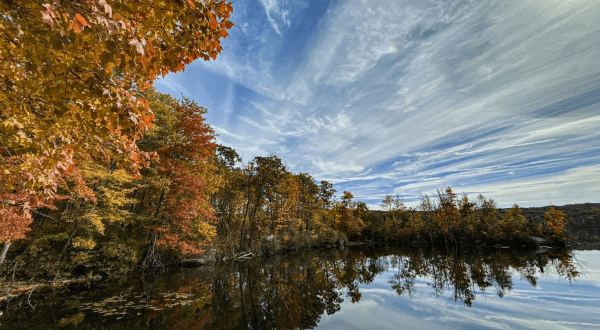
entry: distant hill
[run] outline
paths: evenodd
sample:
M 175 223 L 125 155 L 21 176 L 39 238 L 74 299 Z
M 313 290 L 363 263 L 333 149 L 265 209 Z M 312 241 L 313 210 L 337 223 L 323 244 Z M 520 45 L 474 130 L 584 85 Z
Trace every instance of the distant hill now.
M 600 203 L 586 203 L 584 204 L 576 204 L 560 206 L 554 206 L 555 209 L 566 212 L 567 228 L 569 237 L 574 246 L 579 249 L 600 249 Z M 526 218 L 537 223 L 541 223 L 545 212 L 550 209 L 550 206 L 538 207 L 522 208 L 523 214 Z

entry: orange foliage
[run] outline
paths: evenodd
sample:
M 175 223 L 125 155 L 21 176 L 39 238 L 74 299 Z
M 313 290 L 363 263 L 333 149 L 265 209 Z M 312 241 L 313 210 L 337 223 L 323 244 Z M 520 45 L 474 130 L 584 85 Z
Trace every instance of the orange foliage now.
M 89 189 L 82 188 L 83 180 L 78 169 L 80 163 L 92 160 L 127 167 L 134 176 L 153 159 L 153 154 L 139 150 L 136 143 L 155 120 L 153 114 L 139 93 L 151 86 L 157 76 L 182 70 L 195 59 L 213 60 L 221 50 L 220 40 L 233 25 L 229 20 L 232 5 L 223 0 L 183 1 L 80 0 L 74 1 L 30 0 L 0 1 L 0 102 L 2 109 L 0 116 L 0 151 L 0 242 L 22 237 L 32 219 L 28 209 L 45 206 L 55 199 L 81 197 L 92 200 Z M 80 186 L 76 189 L 67 189 L 70 182 Z
M 202 253 L 201 247 L 215 235 L 215 230 L 213 224 L 216 220 L 213 209 L 209 202 L 210 195 L 218 188 L 219 178 L 214 174 L 215 170 L 213 161 L 214 151 L 216 147 L 214 140 L 214 132 L 210 126 L 204 122 L 204 116 L 206 109 L 187 99 L 183 99 L 180 103 L 177 110 L 178 114 L 177 123 L 174 128 L 179 133 L 165 148 L 158 150 L 161 160 L 159 167 L 160 172 L 169 182 L 168 192 L 164 199 L 164 207 L 163 220 L 158 228 L 162 235 L 157 244 L 180 249 L 184 253 Z

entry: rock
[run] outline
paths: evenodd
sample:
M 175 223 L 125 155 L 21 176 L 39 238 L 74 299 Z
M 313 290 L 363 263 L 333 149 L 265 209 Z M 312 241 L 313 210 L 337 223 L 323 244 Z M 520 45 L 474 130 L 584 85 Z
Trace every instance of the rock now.
M 547 252 L 553 249 L 555 247 L 547 246 L 539 246 L 536 251 L 535 254 L 542 254 Z
M 534 244 L 538 246 L 543 245 L 551 245 L 552 243 L 550 240 L 535 236 L 529 236 L 530 241 L 534 243 Z
M 247 260 L 248 259 L 252 259 L 254 256 L 254 254 L 250 252 L 251 253 L 241 252 L 237 254 L 236 253 L 235 259 L 239 261 Z
M 207 264 L 205 263 L 207 263 L 205 259 L 201 258 L 198 258 L 194 259 L 185 259 L 181 260 L 181 267 L 186 268 L 193 268 L 200 267 Z

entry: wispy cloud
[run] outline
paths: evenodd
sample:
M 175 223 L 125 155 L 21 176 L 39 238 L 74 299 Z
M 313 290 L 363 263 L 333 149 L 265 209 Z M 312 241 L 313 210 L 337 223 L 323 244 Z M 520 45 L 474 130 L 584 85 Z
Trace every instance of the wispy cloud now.
M 284 3 L 277 0 L 260 0 L 260 1 L 266 12 L 267 18 L 269 22 L 275 31 L 282 37 L 282 33 L 281 29 L 291 24 L 289 16 L 289 11 L 281 7 Z
M 172 93 L 183 93 L 189 95 L 190 93 L 184 86 L 176 81 L 172 75 L 168 75 L 164 77 L 160 77 L 155 81 L 155 85 L 159 88 L 167 89 L 168 90 Z
M 400 192 L 410 202 L 416 202 L 421 194 L 449 185 L 459 192 L 484 193 L 506 207 L 515 202 L 534 205 L 597 201 L 600 176 L 593 177 L 594 167 L 600 165 L 600 69 L 596 59 L 600 49 L 600 12 L 589 8 L 589 1 L 498 1 L 494 0 L 429 2 L 414 0 L 369 2 L 354 0 L 333 3 L 313 21 L 306 18 L 314 13 L 308 4 L 295 1 L 260 0 L 238 4 L 234 12 L 240 29 L 225 41 L 223 54 L 213 63 L 195 64 L 227 78 L 237 89 L 214 98 L 236 96 L 229 103 L 233 113 L 214 123 L 220 128 L 223 142 L 244 150 L 245 159 L 275 151 L 294 170 L 309 172 L 316 178 L 336 182 L 338 190 L 351 189 L 355 196 L 375 206 L 386 193 Z M 166 84 L 169 75 L 161 83 L 168 89 L 175 88 L 179 75 Z M 294 40 L 303 40 L 304 44 L 287 51 Z M 295 22 L 312 22 L 310 27 Z M 212 84 L 199 78 L 201 84 Z

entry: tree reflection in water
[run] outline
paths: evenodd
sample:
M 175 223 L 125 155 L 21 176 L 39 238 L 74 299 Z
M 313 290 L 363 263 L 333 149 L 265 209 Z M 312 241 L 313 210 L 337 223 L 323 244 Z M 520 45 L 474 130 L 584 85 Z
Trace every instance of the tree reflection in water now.
M 552 251 L 537 254 L 533 251 L 512 251 L 500 250 L 489 252 L 479 250 L 442 252 L 434 250 L 401 250 L 392 248 L 374 250 L 316 251 L 293 255 L 279 256 L 221 265 L 209 272 L 205 270 L 180 272 L 158 276 L 152 279 L 136 279 L 97 288 L 92 291 L 79 287 L 67 292 L 63 290 L 35 293 L 30 299 L 35 309 L 28 306 L 27 295 L 0 304 L 4 314 L 0 318 L 0 329 L 52 329 L 56 328 L 129 329 L 307 329 L 316 327 L 324 313 L 331 314 L 338 312 L 344 299 L 349 298 L 352 303 L 361 302 L 360 288 L 372 282 L 378 276 L 390 276 L 391 289 L 401 296 L 411 297 L 417 289 L 416 283 L 427 283 L 437 296 L 449 291 L 455 300 L 470 307 L 478 292 L 494 291 L 500 298 L 513 288 L 512 277 L 515 273 L 535 287 L 539 275 L 551 272 L 569 280 L 580 275 L 574 259 L 569 250 Z
M 570 251 L 563 250 L 540 254 L 524 251 L 495 251 L 491 253 L 476 251 L 443 253 L 433 250 L 425 251 L 387 249 L 376 251 L 335 251 L 324 255 L 312 253 L 289 257 L 282 257 L 237 264 L 234 272 L 219 272 L 213 282 L 212 316 L 207 325 L 207 329 L 233 329 L 237 328 L 256 329 L 306 329 L 316 327 L 323 313 L 332 314 L 340 310 L 344 297 L 350 297 L 352 304 L 361 300 L 360 286 L 371 283 L 378 274 L 395 271 L 389 283 L 399 295 L 411 296 L 415 289 L 415 281 L 425 281 L 433 288 L 436 295 L 441 295 L 447 290 L 451 290 L 455 301 L 459 301 L 470 307 L 478 292 L 493 290 L 501 297 L 513 287 L 512 275 L 514 271 L 535 287 L 538 274 L 552 271 L 569 280 L 580 275 Z

